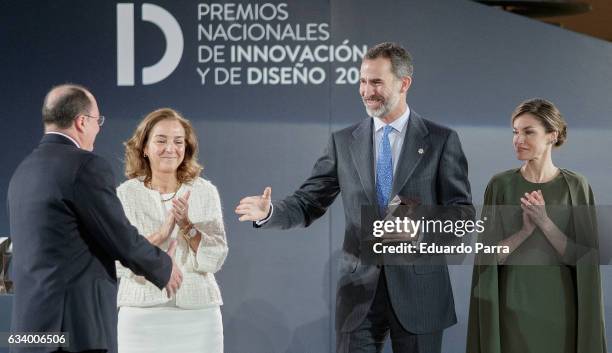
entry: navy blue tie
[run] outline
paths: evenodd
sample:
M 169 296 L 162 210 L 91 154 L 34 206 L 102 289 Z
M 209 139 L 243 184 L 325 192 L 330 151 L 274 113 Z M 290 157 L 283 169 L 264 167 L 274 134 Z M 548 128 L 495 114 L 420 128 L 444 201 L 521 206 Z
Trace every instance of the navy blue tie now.
M 393 129 L 393 127 L 387 124 L 384 128 L 383 135 L 378 150 L 378 156 L 376 166 L 376 183 L 377 199 L 380 212 L 384 214 L 389 201 L 389 198 L 393 183 L 393 164 L 391 148 L 389 138 L 389 134 Z

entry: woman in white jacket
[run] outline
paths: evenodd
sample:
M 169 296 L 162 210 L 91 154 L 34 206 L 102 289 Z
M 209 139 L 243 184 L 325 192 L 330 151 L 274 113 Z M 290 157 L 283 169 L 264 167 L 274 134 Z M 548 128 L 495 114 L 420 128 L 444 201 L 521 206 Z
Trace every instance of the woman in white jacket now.
M 151 283 L 118 265 L 118 274 L 121 278 L 118 295 L 119 316 L 118 329 L 119 353 L 153 352 L 202 352 L 223 353 L 223 331 L 220 308 L 222 300 L 214 275 L 221 267 L 226 257 L 228 249 L 222 217 L 220 199 L 216 187 L 199 176 L 202 168 L 197 161 L 198 142 L 190 122 L 171 109 L 163 108 L 152 112 L 145 117 L 129 140 L 125 143 L 126 175 L 130 179 L 120 185 L 117 192 L 129 221 L 153 244 L 166 250 L 173 241 L 177 244 L 174 258 L 183 273 L 183 283 L 174 297 L 168 298 L 165 291 L 158 289 Z

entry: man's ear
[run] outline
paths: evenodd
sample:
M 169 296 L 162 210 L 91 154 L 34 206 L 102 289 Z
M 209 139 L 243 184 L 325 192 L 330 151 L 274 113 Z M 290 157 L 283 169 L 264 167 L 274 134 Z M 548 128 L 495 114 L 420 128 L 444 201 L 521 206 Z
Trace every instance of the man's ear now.
M 412 82 L 412 78 L 408 76 L 406 76 L 401 79 L 401 84 L 400 93 L 406 93 L 409 89 L 411 85 Z
M 84 115 L 80 114 L 74 119 L 73 124 L 74 127 L 77 132 L 81 133 L 85 131 L 85 122 L 86 118 Z

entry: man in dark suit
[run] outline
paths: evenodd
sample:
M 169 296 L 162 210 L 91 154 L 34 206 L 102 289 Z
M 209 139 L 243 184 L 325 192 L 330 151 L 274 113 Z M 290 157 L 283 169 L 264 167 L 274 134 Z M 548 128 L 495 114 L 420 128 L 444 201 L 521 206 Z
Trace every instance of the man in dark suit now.
M 42 110 L 45 133 L 38 147 L 19 165 L 10 181 L 8 195 L 9 214 L 13 254 L 12 272 L 15 291 L 11 324 L 11 332 L 68 332 L 69 345 L 59 351 L 117 352 L 116 260 L 161 288 L 165 286 L 169 296 L 173 295 L 182 282 L 182 274 L 170 256 L 148 242 L 128 221 L 116 196 L 114 179 L 110 165 L 102 158 L 92 153 L 95 139 L 104 120 L 100 115 L 96 100 L 89 91 L 79 85 L 62 85 L 52 89 L 46 96 Z M 59 346 L 28 348 L 16 345 L 11 348 L 11 352 L 50 352 L 58 350 Z
M 370 119 L 366 119 L 350 127 L 333 133 L 325 152 L 316 162 L 311 176 L 294 194 L 281 201 L 271 203 L 271 189 L 267 187 L 262 196 L 253 196 L 242 199 L 236 209 L 241 221 L 254 221 L 256 227 L 285 229 L 300 226 L 307 226 L 322 215 L 341 192 L 347 222 L 343 247 L 343 263 L 340 267 L 343 272 L 338 284 L 336 312 L 337 353 L 380 352 L 389 333 L 394 353 L 440 353 L 443 329 L 456 323 L 453 297 L 447 266 L 384 266 L 366 263 L 363 258 L 364 254 L 361 217 L 362 206 L 372 205 L 379 208 L 381 217 L 386 214 L 391 199 L 417 200 L 420 205 L 463 206 L 472 211 L 467 162 L 456 133 L 452 130 L 422 118 L 407 106 L 406 95 L 412 83 L 412 60 L 407 51 L 394 43 L 382 43 L 368 50 L 362 62 L 360 73 L 360 94 Z

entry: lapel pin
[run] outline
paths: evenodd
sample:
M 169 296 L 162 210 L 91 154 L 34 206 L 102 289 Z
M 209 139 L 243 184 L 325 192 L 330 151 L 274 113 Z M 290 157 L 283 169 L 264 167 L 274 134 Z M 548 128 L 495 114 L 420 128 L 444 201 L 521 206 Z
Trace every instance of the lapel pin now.
M 424 149 L 423 148 L 419 148 L 418 151 L 419 154 L 423 154 L 424 153 Z

